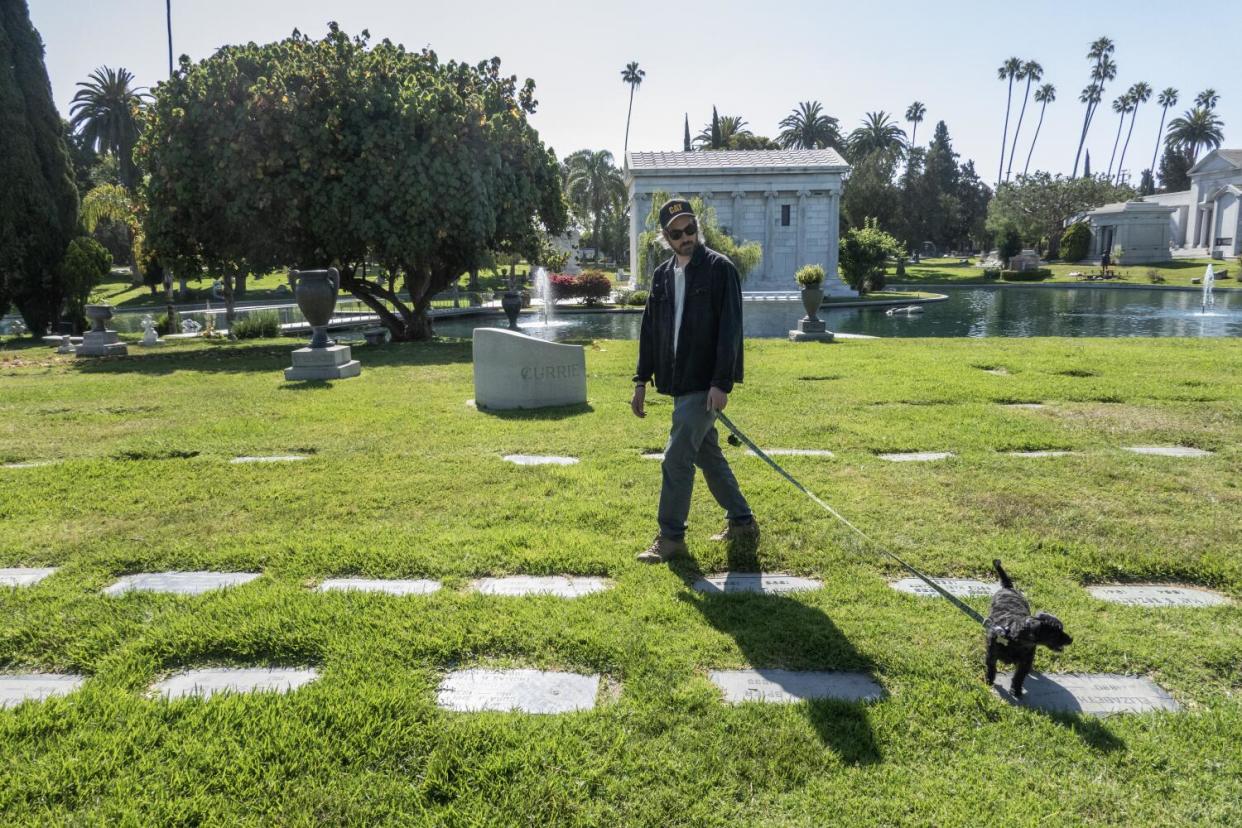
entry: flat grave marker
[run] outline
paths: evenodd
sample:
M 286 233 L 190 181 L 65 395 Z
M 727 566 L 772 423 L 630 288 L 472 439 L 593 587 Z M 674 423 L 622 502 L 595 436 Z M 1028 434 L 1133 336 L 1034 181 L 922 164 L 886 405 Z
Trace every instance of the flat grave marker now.
M 271 456 L 240 456 L 232 458 L 229 462 L 233 464 L 260 463 L 296 462 L 309 459 L 308 455 L 273 455 Z
M 313 668 L 202 668 L 179 672 L 153 685 L 152 691 L 169 699 L 189 697 L 209 698 L 217 693 L 226 692 L 238 693 L 267 692 L 287 693 L 311 682 L 318 678 L 318 672 Z
M 834 452 L 829 450 L 817 449 L 796 449 L 773 448 L 771 449 L 763 449 L 764 453 L 770 456 L 806 456 L 825 457 L 830 458 L 835 456 Z M 747 449 L 746 454 L 750 456 L 758 456 L 753 450 Z
M 828 699 L 855 702 L 877 701 L 885 697 L 884 689 L 867 673 L 832 671 L 795 671 L 779 669 L 715 671 L 710 672 L 710 680 L 724 692 L 725 700 L 731 704 L 751 701 L 771 703 L 792 703 L 805 700 Z
M 319 592 L 341 591 L 378 592 L 394 595 L 426 595 L 438 591 L 442 586 L 439 581 L 422 579 L 376 579 L 354 578 L 336 578 L 325 580 L 318 585 Z
M 969 579 L 931 578 L 934 582 L 956 597 L 963 598 L 987 596 L 991 596 L 1000 588 L 998 583 Z M 942 598 L 943 596 L 920 579 L 911 577 L 889 583 L 893 589 L 922 597 Z
M 891 462 L 920 462 L 935 461 L 949 458 L 955 455 L 951 452 L 904 452 L 900 453 L 884 453 L 878 455 L 879 458 Z
M 40 701 L 53 696 L 62 696 L 77 690 L 85 680 L 85 676 L 73 674 L 30 673 L 28 674 L 0 674 L 0 709 L 16 706 L 24 701 L 31 700 Z
M 576 598 L 602 591 L 610 588 L 607 579 L 596 577 L 572 576 L 538 576 L 521 575 L 504 577 L 476 579 L 472 585 L 480 594 L 500 596 L 550 595 L 567 598 Z
M 1175 457 L 1184 458 L 1194 458 L 1211 456 L 1212 452 L 1198 448 L 1182 446 L 1132 446 L 1123 448 L 1127 451 L 1143 455 Z
M 1182 708 L 1165 690 L 1146 678 L 1111 674 L 1045 674 L 1034 672 L 1026 678 L 1022 699 L 1014 699 L 1008 690 L 1013 673 L 997 674 L 994 690 L 1008 702 L 1017 706 L 1038 709 L 1046 712 L 1077 713 L 1100 716 L 1122 713 L 1141 713 L 1160 710 L 1178 711 Z
M 1044 403 L 1003 403 L 1003 407 L 1022 410 L 1038 410 L 1047 408 L 1049 406 Z
M 593 709 L 599 686 L 599 676 L 525 669 L 505 670 L 469 669 L 448 674 L 440 684 L 436 703 L 443 708 L 460 712 L 498 711 L 503 712 L 515 711 L 536 714 L 554 714 Z
M 665 456 L 664 452 L 646 452 L 641 455 L 642 459 L 663 461 Z
M 1103 584 L 1088 587 L 1089 593 L 1099 599 L 1121 604 L 1149 607 L 1161 607 L 1182 606 L 1199 607 L 1225 605 L 1231 603 L 1228 597 L 1219 593 L 1204 589 L 1157 584 Z
M 1075 453 L 1070 451 L 1062 450 L 1032 450 L 1028 451 L 1016 451 L 1002 452 L 1008 456 L 1030 458 L 1044 458 L 1068 456 Z
M 694 590 L 708 594 L 729 594 L 746 593 L 775 594 L 817 590 L 822 588 L 822 581 L 779 573 L 726 572 L 697 579 L 692 586 Z
M 26 469 L 44 467 L 54 465 L 61 461 L 51 460 L 45 461 L 32 461 L 8 463 L 3 464 L 2 468 L 11 469 Z
M 503 457 L 504 460 L 522 466 L 549 465 L 571 465 L 579 463 L 579 459 L 574 457 L 556 456 L 531 455 L 517 454 L 510 454 Z
M 58 568 L 8 568 L 0 569 L 0 587 L 20 587 L 31 586 L 55 573 Z
M 116 596 L 135 591 L 183 594 L 193 595 L 244 584 L 261 577 L 261 573 L 195 571 L 185 572 L 139 573 L 123 576 L 102 591 L 107 595 Z

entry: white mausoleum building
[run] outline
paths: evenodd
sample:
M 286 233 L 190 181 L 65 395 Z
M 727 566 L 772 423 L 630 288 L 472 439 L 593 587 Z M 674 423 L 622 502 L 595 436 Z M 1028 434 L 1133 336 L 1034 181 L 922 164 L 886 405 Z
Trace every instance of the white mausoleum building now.
M 1119 264 L 1159 261 L 1177 257 L 1230 257 L 1242 254 L 1242 149 L 1216 149 L 1198 161 L 1189 172 L 1190 190 L 1152 195 L 1136 201 L 1103 206 L 1086 214 L 1092 230 L 1091 256 L 1096 259 L 1106 250 L 1122 249 Z
M 639 266 L 639 238 L 652 211 L 654 198 L 660 193 L 687 198 L 699 197 L 715 211 L 723 231 L 740 243 L 755 241 L 762 246 L 762 261 L 743 281 L 743 292 L 793 292 L 800 290 L 793 273 L 804 264 L 821 264 L 825 270 L 824 295 L 854 295 L 838 276 L 839 215 L 844 176 L 850 167 L 834 149 L 797 150 L 629 152 L 627 178 L 631 213 L 630 239 L 631 265 L 636 272 Z M 638 281 L 648 283 L 650 273 L 638 274 Z

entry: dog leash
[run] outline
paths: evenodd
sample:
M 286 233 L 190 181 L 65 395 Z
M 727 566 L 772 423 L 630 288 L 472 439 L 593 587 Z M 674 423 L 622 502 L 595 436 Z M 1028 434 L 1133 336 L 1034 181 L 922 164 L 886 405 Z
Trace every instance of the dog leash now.
M 742 433 L 722 411 L 716 411 L 716 417 L 745 445 L 800 491 L 850 529 L 871 546 L 888 556 L 944 597 L 973 620 L 984 626 L 987 622 L 979 613 L 891 551 L 869 537 L 849 521 L 830 505 L 810 491 L 760 449 L 757 445 Z

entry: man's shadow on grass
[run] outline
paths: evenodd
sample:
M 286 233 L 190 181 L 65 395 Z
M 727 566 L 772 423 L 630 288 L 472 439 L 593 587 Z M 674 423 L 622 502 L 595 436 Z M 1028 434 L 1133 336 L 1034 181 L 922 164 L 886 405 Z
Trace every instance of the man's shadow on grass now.
M 693 557 L 672 560 L 670 567 L 688 587 L 678 598 L 699 611 L 709 624 L 733 638 L 751 666 L 757 669 L 774 668 L 815 671 L 834 670 L 873 673 L 873 662 L 857 650 L 823 611 L 781 594 L 716 594 L 695 592 L 693 585 L 705 575 Z M 860 765 L 878 763 L 882 757 L 869 721 L 865 703 L 821 699 L 803 702 L 808 718 L 822 742 L 831 749 L 847 764 Z M 742 544 L 731 544 L 729 568 L 754 571 L 757 558 L 754 549 L 737 549 Z
M 1007 688 L 997 684 L 993 689 L 997 696 L 1015 707 L 1027 710 L 1043 716 L 1054 723 L 1073 731 L 1088 747 L 1103 753 L 1110 753 L 1127 748 L 1125 741 L 1111 732 L 1100 718 L 1089 714 L 1067 710 L 1047 710 L 1036 707 L 1014 698 Z M 1067 691 L 1057 697 L 1063 704 L 1075 704 L 1072 697 Z M 1032 678 L 1040 678 L 1040 673 L 1032 673 Z

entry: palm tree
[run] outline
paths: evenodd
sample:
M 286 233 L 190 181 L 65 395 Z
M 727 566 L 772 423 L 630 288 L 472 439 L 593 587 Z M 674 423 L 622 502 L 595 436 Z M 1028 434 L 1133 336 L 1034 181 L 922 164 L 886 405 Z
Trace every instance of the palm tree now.
M 1095 62 L 1092 72 L 1092 82 L 1080 97 L 1080 101 L 1086 104 L 1083 126 L 1081 131 L 1079 144 L 1071 177 L 1077 177 L 1078 167 L 1094 111 L 1102 97 L 1104 80 L 1115 77 L 1116 66 L 1109 57 L 1115 49 L 1113 42 L 1107 37 L 1101 37 L 1092 43 L 1086 58 Z M 1108 68 L 1111 63 L 1112 74 L 1110 76 Z
M 912 123 L 912 130 L 910 138 L 910 146 L 916 146 L 916 141 L 917 127 L 924 119 L 926 112 L 926 107 L 922 102 L 914 101 L 907 109 L 905 113 L 905 121 Z
M 1153 91 L 1147 82 L 1139 82 L 1132 85 L 1127 93 L 1133 105 L 1130 128 L 1127 133 L 1127 141 L 1123 144 L 1121 155 L 1118 161 L 1116 184 L 1121 184 L 1121 174 L 1125 158 L 1137 115 L 1138 107 L 1149 100 Z
M 1110 160 L 1107 176 L 1111 178 L 1113 163 L 1115 159 L 1120 136 L 1124 123 L 1126 115 L 1132 111 L 1132 102 L 1128 92 L 1113 100 L 1112 107 L 1114 112 L 1119 114 L 1119 125 Z
M 877 112 L 869 112 L 862 121 L 862 125 L 851 132 L 848 140 L 848 144 L 851 155 L 857 160 L 876 152 L 886 152 L 898 157 L 903 155 L 907 145 L 905 132 L 890 119 L 890 115 L 882 110 Z
M 1150 169 L 1154 172 L 1156 168 L 1156 160 L 1164 131 L 1164 125 L 1167 109 L 1177 104 L 1179 94 L 1177 89 L 1169 87 L 1160 93 L 1157 99 L 1158 104 L 1162 107 L 1162 112 L 1156 145 L 1153 151 L 1153 157 Z
M 631 62 L 620 72 L 624 82 L 630 86 L 630 92 L 629 107 L 627 113 L 627 122 L 623 152 L 623 160 L 628 156 L 628 136 L 632 111 L 632 105 L 634 93 L 645 77 L 645 71 L 639 68 L 638 62 Z M 628 160 L 624 160 L 627 165 Z
M 88 81 L 77 83 L 80 88 L 72 100 L 70 125 L 80 133 L 84 143 L 100 153 L 113 153 L 117 157 L 119 176 L 122 184 L 132 191 L 138 182 L 133 160 L 133 151 L 139 135 L 138 115 L 149 95 L 143 89 L 131 86 L 135 76 L 124 68 L 114 70 L 108 67 L 102 67 L 91 73 Z
M 171 0 L 166 0 L 166 12 L 167 30 L 168 50 L 169 76 L 171 77 L 173 73 L 173 45 L 172 36 L 171 13 Z
M 748 128 L 746 120 L 740 116 L 723 115 L 716 118 L 716 124 L 718 128 L 718 134 L 713 136 L 713 125 L 709 122 L 694 140 L 700 147 L 713 148 L 713 138 L 717 141 L 718 148 L 723 149 L 728 147 L 734 137 L 750 136 L 753 134 Z
M 998 184 L 1001 182 L 1004 170 L 1005 150 L 1008 140 L 1008 123 L 1010 114 L 1013 82 L 1015 78 L 1019 76 L 1022 70 L 1022 60 L 1012 56 L 997 69 L 998 80 L 1008 80 L 1008 91 L 1007 104 L 1002 141 L 997 180 Z
M 822 104 L 818 101 L 802 102 L 785 118 L 780 122 L 781 132 L 778 136 L 778 141 L 782 148 L 811 149 L 833 148 L 839 150 L 843 149 L 844 141 L 839 129 L 839 119 L 822 113 Z
M 1222 122 L 1210 109 L 1198 106 L 1181 117 L 1171 120 L 1165 143 L 1170 147 L 1184 150 L 1193 166 L 1200 150 L 1204 148 L 1217 149 L 1223 141 Z
M 1219 100 L 1219 95 L 1213 88 L 1208 88 L 1197 95 L 1195 101 L 1195 106 L 1209 111 L 1214 110 Z
M 1043 75 L 1043 70 L 1041 65 L 1034 61 L 1028 61 L 1023 64 L 1018 78 L 1026 78 L 1026 87 L 1018 123 L 1016 127 L 1005 176 L 1007 181 L 1011 172 L 1020 132 L 1023 121 L 1032 83 L 1041 80 Z
M 605 150 L 580 150 L 566 158 L 566 191 L 570 199 L 581 212 L 590 212 L 592 220 L 592 239 L 598 259 L 599 241 L 599 228 L 602 216 L 609 206 L 623 200 L 626 195 L 626 187 L 620 171 L 615 167 L 611 153 Z
M 1040 86 L 1034 94 L 1034 100 L 1041 105 L 1039 121 L 1037 123 L 1037 128 L 1031 144 L 1023 171 L 1024 176 L 1027 174 L 1034 147 L 1038 137 L 1044 116 L 1044 112 L 1048 103 L 1054 102 L 1056 98 L 1056 89 L 1054 85 L 1049 82 Z

